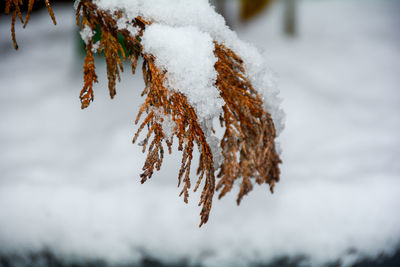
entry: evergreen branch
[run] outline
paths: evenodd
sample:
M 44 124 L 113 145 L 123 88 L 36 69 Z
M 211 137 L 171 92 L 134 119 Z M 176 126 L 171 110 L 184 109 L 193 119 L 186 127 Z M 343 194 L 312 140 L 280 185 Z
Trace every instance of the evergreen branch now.
M 272 192 L 280 174 L 279 165 L 281 161 L 275 147 L 276 130 L 271 115 L 264 107 L 262 99 L 247 77 L 243 61 L 235 52 L 214 40 L 214 54 L 217 60 L 214 66 L 217 76 L 215 85 L 224 103 L 220 117 L 220 123 L 225 132 L 220 143 L 223 160 L 218 166 L 214 166 L 214 157 L 205 132 L 209 130 L 201 127 L 195 108 L 190 104 L 187 96 L 180 92 L 166 87 L 165 83 L 168 70 L 161 70 L 156 64 L 156 57 L 143 51 L 141 38 L 146 28 L 153 23 L 139 16 L 126 23 L 139 30 L 134 35 L 127 29 L 119 27 L 117 21 L 123 14 L 122 10 L 111 13 L 100 9 L 90 0 L 80 0 L 77 6 L 76 17 L 77 26 L 80 25 L 82 38 L 85 42 L 86 54 L 83 68 L 84 84 L 80 94 L 82 109 L 87 108 L 94 99 L 93 85 L 98 81 L 95 71 L 94 53 L 104 54 L 107 68 L 108 88 L 112 99 L 116 93 L 116 80 L 120 81 L 120 74 L 123 70 L 123 62 L 130 62 L 134 75 L 139 57 L 143 59 L 143 78 L 146 85 L 142 93 L 145 98 L 136 118 L 136 125 L 144 117 L 133 139 L 134 144 L 146 126 L 147 134 L 142 142 L 143 152 L 147 152 L 142 174 L 140 174 L 142 184 L 151 178 L 155 170 L 159 171 L 163 162 L 165 145 L 171 155 L 174 138 L 178 140 L 178 150 L 182 151 L 182 158 L 178 178 L 178 187 L 183 187 L 180 194 L 187 204 L 191 187 L 190 174 L 195 144 L 200 155 L 197 173 L 198 177 L 194 190 L 195 191 L 204 183 L 198 206 L 202 206 L 200 226 L 208 222 L 214 194 L 218 190 L 220 199 L 231 191 L 236 181 L 240 181 L 240 188 L 237 200 L 238 206 L 246 194 L 252 190 L 254 184 L 267 184 Z M 23 23 L 19 6 L 22 0 L 6 0 L 6 13 L 12 12 L 11 33 L 15 48 L 18 48 L 15 36 L 15 22 L 17 15 Z M 100 29 L 101 37 L 99 43 L 94 43 L 93 36 L 96 29 Z M 24 27 L 29 20 L 34 0 L 30 0 Z M 44 0 L 49 13 L 55 25 L 55 18 L 48 0 Z M 163 125 L 170 119 L 174 126 L 167 132 Z M 217 182 L 214 174 L 218 171 Z M 122 44 L 118 36 L 123 36 Z

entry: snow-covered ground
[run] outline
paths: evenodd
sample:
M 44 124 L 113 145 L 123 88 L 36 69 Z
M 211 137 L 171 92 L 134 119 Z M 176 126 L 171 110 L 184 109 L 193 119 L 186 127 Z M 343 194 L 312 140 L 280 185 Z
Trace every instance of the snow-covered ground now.
M 299 9 L 300 35 L 292 40 L 281 35 L 280 10 L 279 5 L 246 26 L 236 26 L 240 37 L 254 43 L 265 52 L 266 61 L 277 74 L 287 116 L 286 127 L 280 138 L 283 152 L 282 179 L 272 196 L 265 187 L 257 188 L 237 208 L 234 193 L 219 201 L 215 199 L 209 223 L 199 229 L 198 194 L 192 194 L 189 205 L 184 204 L 176 187 L 180 152 L 168 156 L 161 171 L 143 186 L 138 176 L 145 157 L 139 147 L 130 143 L 136 128 L 133 123 L 142 99 L 140 95 L 143 85 L 140 74 L 133 78 L 129 70 L 123 74 L 116 99 L 109 101 L 104 65 L 98 64 L 99 83 L 96 87 L 95 101 L 87 110 L 81 111 L 78 95 L 82 85 L 82 58 L 77 47 L 77 36 L 72 7 L 54 7 L 58 24 L 55 28 L 46 13 L 34 13 L 26 30 L 16 29 L 20 48 L 18 52 L 12 51 L 8 18 L 0 17 L 0 211 L 0 254 L 38 252 L 46 249 L 65 259 L 102 259 L 113 263 L 138 262 L 144 257 L 152 257 L 167 263 L 185 260 L 189 263 L 200 263 L 210 266 L 245 266 L 251 263 L 265 263 L 282 256 L 305 256 L 305 263 L 318 265 L 339 260 L 348 264 L 362 257 L 376 257 L 382 253 L 390 255 L 400 244 L 400 114 L 400 2 L 392 0 L 300 1 Z

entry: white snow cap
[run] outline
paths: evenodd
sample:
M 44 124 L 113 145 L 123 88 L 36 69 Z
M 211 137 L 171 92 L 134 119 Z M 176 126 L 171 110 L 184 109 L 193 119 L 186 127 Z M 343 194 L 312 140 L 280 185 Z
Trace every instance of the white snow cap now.
M 80 31 L 80 35 L 85 44 L 88 45 L 90 41 L 93 37 L 95 34 L 95 32 L 87 25 L 85 25 L 83 29 Z
M 213 52 L 214 48 L 213 41 L 223 44 L 234 51 L 243 59 L 246 70 L 246 75 L 263 98 L 266 110 L 272 115 L 279 135 L 283 127 L 283 113 L 279 106 L 281 101 L 278 97 L 278 92 L 272 82 L 270 73 L 260 53 L 251 45 L 239 40 L 236 34 L 227 27 L 224 18 L 216 12 L 207 0 L 98 0 L 94 1 L 100 9 L 112 12 L 122 10 L 125 18 L 129 21 L 139 16 L 154 23 L 146 28 L 143 38 L 143 45 L 145 52 L 153 54 L 156 58 L 157 66 L 168 71 L 166 85 L 170 89 L 175 89 L 185 94 L 198 113 L 200 119 L 209 119 L 218 115 L 224 102 L 219 96 L 218 89 L 214 86 L 217 75 L 214 66 L 216 59 Z
M 209 35 L 193 27 L 173 27 L 155 23 L 147 27 L 142 38 L 142 43 L 144 52 L 155 56 L 155 60 L 157 67 L 163 70 L 167 70 L 165 86 L 171 90 L 176 90 L 186 95 L 190 104 L 194 107 L 199 118 L 211 118 L 217 116 L 221 113 L 224 102 L 220 96 L 218 90 L 215 86 L 217 75 L 214 66 L 217 60 L 213 54 L 214 46 L 213 41 Z

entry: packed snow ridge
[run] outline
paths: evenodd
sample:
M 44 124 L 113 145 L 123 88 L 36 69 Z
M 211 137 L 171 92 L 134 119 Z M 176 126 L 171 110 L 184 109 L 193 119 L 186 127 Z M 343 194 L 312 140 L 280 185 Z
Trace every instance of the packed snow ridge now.
M 190 103 L 196 110 L 200 121 L 209 120 L 221 114 L 224 102 L 221 98 L 215 85 L 217 74 L 213 66 L 217 60 L 214 54 L 214 41 L 224 45 L 234 51 L 243 59 L 247 76 L 263 99 L 266 110 L 271 114 L 279 134 L 283 127 L 283 113 L 279 106 L 281 101 L 278 96 L 278 92 L 272 81 L 272 76 L 265 63 L 262 56 L 255 47 L 240 40 L 235 33 L 228 28 L 223 17 L 217 13 L 207 0 L 188 1 L 184 0 L 98 0 L 94 1 L 100 9 L 112 12 L 119 10 L 123 12 L 124 21 L 120 23 L 125 27 L 127 22 L 139 16 L 153 23 L 144 31 L 142 44 L 145 52 L 155 56 L 157 67 L 167 71 L 167 78 L 165 84 L 167 88 L 176 90 L 186 95 Z

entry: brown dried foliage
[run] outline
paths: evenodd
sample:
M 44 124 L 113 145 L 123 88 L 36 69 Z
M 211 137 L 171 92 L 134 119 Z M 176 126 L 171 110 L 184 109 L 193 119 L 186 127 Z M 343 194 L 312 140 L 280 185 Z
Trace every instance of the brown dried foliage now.
M 215 191 L 220 191 L 219 198 L 231 191 L 236 180 L 241 181 L 237 202 L 239 204 L 244 196 L 253 189 L 253 181 L 260 185 L 267 184 L 272 192 L 275 184 L 279 179 L 279 166 L 280 160 L 275 147 L 275 128 L 271 116 L 263 107 L 262 99 L 252 85 L 246 75 L 242 60 L 235 52 L 216 42 L 214 53 L 218 60 L 214 66 L 218 74 L 216 84 L 225 103 L 220 119 L 221 126 L 226 130 L 220 143 L 224 160 L 217 170 L 214 167 L 214 161 L 210 146 L 207 142 L 205 134 L 199 124 L 196 112 L 182 93 L 169 90 L 164 86 L 166 71 L 158 69 L 153 55 L 144 53 L 140 42 L 142 34 L 149 22 L 138 17 L 128 23 L 140 28 L 138 36 L 131 36 L 128 30 L 119 30 L 115 19 L 123 15 L 119 10 L 113 14 L 99 9 L 91 0 L 81 0 L 78 5 L 76 16 L 77 23 L 83 29 L 86 25 L 93 30 L 100 26 L 101 37 L 97 52 L 104 55 L 107 67 L 108 86 L 111 98 L 115 96 L 116 79 L 120 80 L 124 60 L 130 62 L 134 74 L 139 57 L 143 57 L 143 76 L 146 86 L 142 93 L 146 98 L 139 111 L 135 123 L 138 124 L 144 113 L 146 113 L 133 139 L 135 143 L 143 129 L 147 127 L 147 133 L 141 144 L 147 155 L 141 176 L 141 184 L 151 178 L 155 170 L 159 171 L 163 163 L 165 147 L 171 154 L 174 137 L 178 142 L 178 149 L 183 153 L 178 178 L 178 187 L 183 184 L 181 194 L 187 203 L 191 186 L 190 175 L 194 148 L 196 144 L 200 155 L 199 165 L 197 169 L 198 179 L 194 188 L 194 192 L 203 184 L 199 206 L 202 206 L 200 226 L 208 221 Z M 84 85 L 80 95 L 82 108 L 87 108 L 94 98 L 93 84 L 97 82 L 92 39 L 86 45 L 86 56 L 83 70 L 84 76 Z M 171 117 L 175 124 L 171 137 L 163 133 L 163 123 L 166 117 Z M 124 37 L 125 52 L 117 37 L 121 33 Z M 218 184 L 214 175 L 218 171 Z M 15 14 L 21 14 L 15 8 Z M 20 0 L 12 0 L 14 4 Z
M 21 0 L 5 0 L 5 14 L 10 14 L 10 12 L 12 13 L 11 26 L 11 34 L 13 43 L 16 50 L 18 49 L 18 45 L 16 39 L 15 31 L 15 27 L 16 17 L 18 16 L 19 19 L 23 25 L 24 29 L 25 28 L 30 18 L 33 7 L 35 0 L 29 0 L 28 5 L 27 14 L 24 23 L 24 19 L 22 18 L 21 9 L 22 4 L 23 6 L 23 1 Z M 49 0 L 43 0 L 47 8 L 49 14 L 54 24 L 55 26 L 56 24 L 56 20 L 53 11 L 49 2 Z
M 217 190 L 222 189 L 219 195 L 219 199 L 231 190 L 236 179 L 242 179 L 240 190 L 237 200 L 238 205 L 244 196 L 254 188 L 250 179 L 254 178 L 256 182 L 260 185 L 264 183 L 269 185 L 272 193 L 275 183 L 279 181 L 279 164 L 281 161 L 276 151 L 275 144 L 275 140 L 276 134 L 274 124 L 270 114 L 263 107 L 262 100 L 245 75 L 245 71 L 242 60 L 232 51 L 224 46 L 216 43 L 214 52 L 218 60 L 214 67 L 218 73 L 217 80 L 217 85 L 220 91 L 222 97 L 226 103 L 223 108 L 224 113 L 220 118 L 221 126 L 225 128 L 225 133 L 221 143 L 224 159 L 218 176 L 220 179 L 217 185 Z
M 149 130 L 143 144 L 143 152 L 144 152 L 152 134 L 154 134 L 153 139 L 148 149 L 148 154 L 143 168 L 144 172 L 141 175 L 143 183 L 152 176 L 154 169 L 159 170 L 162 163 L 164 151 L 162 141 L 166 141 L 170 154 L 173 140 L 166 137 L 162 130 L 163 116 L 158 116 L 156 113 L 160 111 L 165 115 L 171 116 L 176 125 L 174 131 L 174 136 L 176 136 L 179 142 L 178 150 L 183 151 L 181 166 L 178 177 L 178 188 L 183 181 L 183 188 L 180 194 L 184 196 L 184 200 L 187 204 L 191 186 L 189 174 L 190 175 L 194 144 L 198 146 L 200 152 L 200 159 L 197 171 L 199 177 L 194 190 L 195 192 L 200 185 L 204 176 L 205 181 L 199 205 L 202 205 L 201 218 L 200 226 L 208 220 L 215 188 L 214 166 L 212 153 L 205 136 L 199 124 L 196 113 L 183 94 L 176 92 L 171 92 L 163 86 L 165 74 L 156 67 L 153 56 L 144 54 L 143 74 L 146 86 L 142 94 L 147 96 L 145 101 L 142 105 L 136 120 L 137 124 L 144 110 L 148 114 L 140 126 L 133 140 L 135 142 L 143 128 L 147 125 Z

